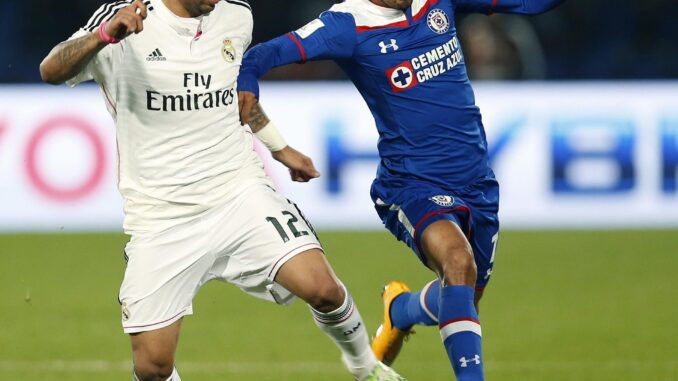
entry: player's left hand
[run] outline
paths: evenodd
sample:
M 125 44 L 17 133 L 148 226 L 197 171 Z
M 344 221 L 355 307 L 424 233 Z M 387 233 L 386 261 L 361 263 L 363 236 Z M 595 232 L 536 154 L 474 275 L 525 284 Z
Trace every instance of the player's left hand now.
M 281 150 L 273 152 L 272 153 L 273 158 L 284 165 L 289 169 L 292 180 L 296 182 L 307 182 L 314 178 L 320 177 L 320 174 L 313 164 L 312 159 L 289 146 L 287 146 Z
M 258 102 L 255 94 L 251 92 L 245 91 L 238 91 L 238 97 L 240 116 L 241 124 L 244 125 L 250 123 L 250 115 L 254 107 Z

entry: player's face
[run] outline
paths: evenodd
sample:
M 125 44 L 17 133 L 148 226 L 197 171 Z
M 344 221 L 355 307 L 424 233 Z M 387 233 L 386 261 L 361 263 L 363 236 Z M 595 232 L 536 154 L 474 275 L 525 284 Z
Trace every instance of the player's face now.
M 210 12 L 214 10 L 215 6 L 221 1 L 219 0 L 180 0 L 181 3 L 191 15 L 191 16 L 196 17 Z
M 386 6 L 390 8 L 399 9 L 404 11 L 405 10 L 411 6 L 412 2 L 412 0 L 381 0 L 384 4 Z

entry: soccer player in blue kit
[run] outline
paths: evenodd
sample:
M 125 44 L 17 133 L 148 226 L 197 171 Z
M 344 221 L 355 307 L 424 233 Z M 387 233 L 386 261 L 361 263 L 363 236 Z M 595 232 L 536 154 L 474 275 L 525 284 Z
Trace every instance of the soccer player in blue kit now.
M 438 279 L 413 294 L 404 283 L 395 281 L 388 284 L 384 291 L 384 321 L 373 342 L 373 349 L 378 358 L 389 364 L 393 362 L 413 325 L 438 325 L 444 346 L 458 381 L 484 380 L 481 334 L 477 306 L 492 272 L 499 227 L 497 215 L 499 196 L 498 184 L 489 165 L 486 139 L 479 109 L 476 105 L 453 20 L 457 12 L 537 14 L 547 11 L 565 0 L 347 0 L 336 5 L 302 28 L 252 48 L 245 56 L 238 82 L 242 118 L 245 122 L 250 110 L 259 98 L 258 78 L 273 67 L 310 60 L 332 59 L 343 69 L 360 92 L 374 116 L 379 134 L 378 148 L 381 160 L 371 191 L 376 210 L 388 230 L 412 249 L 424 265 L 436 273 Z

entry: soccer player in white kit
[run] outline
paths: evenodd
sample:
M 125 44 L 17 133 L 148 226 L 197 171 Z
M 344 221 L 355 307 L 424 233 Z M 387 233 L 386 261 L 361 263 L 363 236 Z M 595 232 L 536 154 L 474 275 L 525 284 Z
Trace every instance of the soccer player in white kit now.
M 181 381 L 173 364 L 182 318 L 192 313 L 192 300 L 202 285 L 214 279 L 232 283 L 251 295 L 283 304 L 289 301 L 292 293 L 308 303 L 316 323 L 340 348 L 344 363 L 356 380 L 404 380 L 393 371 L 377 361 L 370 349 L 364 324 L 347 290 L 335 276 L 310 225 L 295 204 L 276 193 L 253 147 L 253 134 L 240 124 L 236 82 L 243 54 L 250 43 L 253 24 L 251 10 L 246 0 L 124 0 L 102 5 L 83 28 L 53 49 L 39 67 L 43 80 L 54 85 L 66 82 L 71 85 L 94 79 L 101 88 L 105 103 L 116 124 L 118 157 L 118 186 L 124 200 L 124 231 L 132 237 L 125 248 L 127 267 L 119 294 L 124 332 L 131 335 L 135 381 Z M 318 175 L 309 158 L 286 145 L 259 106 L 251 114 L 250 128 L 273 152 L 273 156 L 291 169 L 293 180 L 306 181 Z

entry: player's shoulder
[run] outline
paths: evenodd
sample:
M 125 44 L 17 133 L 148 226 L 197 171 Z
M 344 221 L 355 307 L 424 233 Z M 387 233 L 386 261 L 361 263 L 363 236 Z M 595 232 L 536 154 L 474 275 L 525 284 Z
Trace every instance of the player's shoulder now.
M 353 16 L 354 18 L 363 14 L 367 11 L 367 8 L 364 0 L 347 0 L 336 4 L 331 7 L 327 12 L 344 13 L 349 14 Z
M 245 26 L 250 29 L 253 27 L 253 19 L 251 6 L 248 0 L 223 0 L 218 3 L 213 11 L 209 15 L 210 18 L 214 20 L 220 20 L 219 23 L 228 24 L 230 29 L 239 28 L 238 26 Z
M 233 10 L 238 10 L 242 12 L 246 12 L 251 14 L 252 10 L 249 0 L 224 0 L 218 5 L 221 5 L 221 8 L 227 8 Z
M 88 32 L 94 32 L 102 23 L 111 19 L 121 9 L 130 5 L 135 0 L 120 0 L 118 1 L 108 2 L 104 3 L 99 7 L 97 9 L 82 29 Z M 151 4 L 151 0 L 145 0 L 142 2 L 147 6 L 149 11 L 153 11 L 153 5 Z
M 249 0 L 223 0 L 218 3 L 213 11 L 208 16 L 211 21 L 208 23 L 212 28 L 216 28 L 222 30 L 226 30 L 229 35 L 241 35 L 248 41 L 246 45 L 251 41 L 251 37 L 254 25 L 252 10 Z

